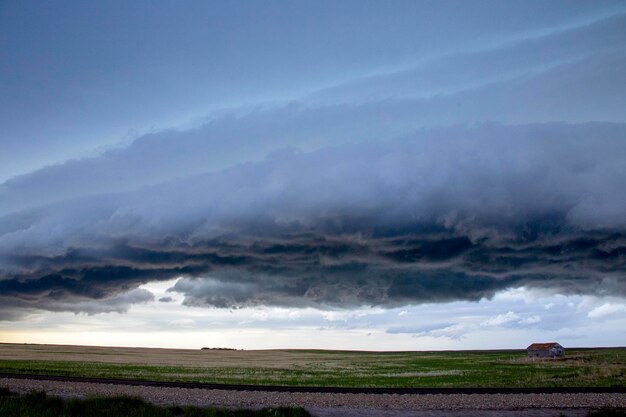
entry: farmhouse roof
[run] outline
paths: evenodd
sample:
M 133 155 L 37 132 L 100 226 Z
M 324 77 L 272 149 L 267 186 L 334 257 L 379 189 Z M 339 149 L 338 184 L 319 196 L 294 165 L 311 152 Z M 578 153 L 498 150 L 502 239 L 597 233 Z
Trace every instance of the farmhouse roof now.
M 553 347 L 555 346 L 559 346 L 561 345 L 555 342 L 550 342 L 548 343 L 534 343 L 527 347 L 527 350 L 548 350 Z

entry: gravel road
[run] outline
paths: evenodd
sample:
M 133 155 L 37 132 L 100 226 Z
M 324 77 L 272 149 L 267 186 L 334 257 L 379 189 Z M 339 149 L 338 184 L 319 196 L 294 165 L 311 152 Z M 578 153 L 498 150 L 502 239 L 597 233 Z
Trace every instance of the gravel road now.
M 460 416 L 514 417 L 524 408 L 524 416 L 557 416 L 565 410 L 566 415 L 574 417 L 585 415 L 584 409 L 604 407 L 626 407 L 626 393 L 525 394 L 436 394 L 414 395 L 302 393 L 216 390 L 118 385 L 95 383 L 51 381 L 11 378 L 0 378 L 0 387 L 5 387 L 14 392 L 24 393 L 36 390 L 63 397 L 108 396 L 122 395 L 139 396 L 152 403 L 166 405 L 172 404 L 237 408 L 257 408 L 281 406 L 301 406 L 309 410 L 314 416 L 325 417 L 352 416 L 372 416 L 406 417 L 413 416 L 436 417 L 445 415 Z

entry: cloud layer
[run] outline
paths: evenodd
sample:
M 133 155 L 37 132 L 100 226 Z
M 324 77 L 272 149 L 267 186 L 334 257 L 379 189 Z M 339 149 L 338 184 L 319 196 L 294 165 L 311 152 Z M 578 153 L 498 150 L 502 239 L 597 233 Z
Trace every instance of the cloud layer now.
M 169 180 L 218 170 L 249 161 L 260 161 L 270 152 L 287 147 L 308 151 L 342 144 L 386 140 L 412 134 L 418 130 L 435 126 L 489 122 L 516 124 L 561 121 L 570 123 L 592 121 L 626 122 L 623 110 L 626 106 L 626 52 L 622 41 L 626 35 L 626 15 L 619 14 L 596 22 L 504 43 L 496 47 L 480 49 L 429 60 L 404 71 L 394 71 L 351 81 L 284 103 L 250 105 L 213 112 L 195 128 L 183 130 L 169 129 L 142 135 L 125 147 L 110 150 L 94 157 L 68 161 L 13 178 L 0 184 L 0 215 L 26 208 L 97 193 L 128 191 Z
M 190 128 L 151 131 L 122 146 L 88 157 L 45 167 L 0 183 L 0 319 L 9 320 L 34 309 L 95 313 L 126 310 L 133 304 L 153 301 L 156 297 L 141 284 L 182 277 L 160 300 L 163 307 L 183 298 L 186 305 L 231 308 L 255 306 L 313 307 L 327 309 L 373 306 L 390 307 L 411 304 L 483 299 L 509 288 L 530 287 L 547 293 L 626 296 L 626 167 L 626 48 L 626 14 L 605 12 L 597 21 L 567 20 L 568 24 L 528 33 L 528 22 L 507 36 L 468 40 L 462 52 L 438 48 L 400 60 L 400 47 L 386 68 L 384 57 L 368 57 L 357 72 L 344 67 L 334 70 L 344 82 L 315 92 L 317 82 L 301 86 L 302 95 L 291 101 L 257 103 L 213 111 Z M 414 328 L 418 334 L 456 333 L 452 322 L 441 328 Z M 494 317 L 514 326 L 531 317 Z M 265 64 L 279 70 L 273 55 L 263 54 Z M 592 314 L 598 317 L 618 310 L 609 305 Z M 396 39 L 410 45 L 410 38 Z
M 262 160 L 206 174 L 197 175 L 130 192 L 88 196 L 0 217 L 0 295 L 3 307 L 102 312 L 90 302 L 114 300 L 112 311 L 134 302 L 151 300 L 152 295 L 135 289 L 144 282 L 184 277 L 170 290 L 184 294 L 186 304 L 233 308 L 257 305 L 344 307 L 363 305 L 393 306 L 412 303 L 482 299 L 508 287 L 534 287 L 561 294 L 625 295 L 626 199 L 622 191 L 626 180 L 626 125 L 603 123 L 566 124 L 555 123 L 513 126 L 493 125 L 430 129 L 394 140 L 343 145 L 310 152 L 280 151 Z

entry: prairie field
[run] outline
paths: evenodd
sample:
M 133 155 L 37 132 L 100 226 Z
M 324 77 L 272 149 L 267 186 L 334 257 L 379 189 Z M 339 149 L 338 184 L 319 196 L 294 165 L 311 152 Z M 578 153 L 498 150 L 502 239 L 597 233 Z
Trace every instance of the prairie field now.
M 626 387 L 626 348 L 603 348 L 567 349 L 566 357 L 561 359 L 527 359 L 525 350 L 474 351 L 382 352 L 307 350 L 194 350 L 14 344 L 0 344 L 0 372 L 170 381 L 299 386 L 376 387 L 496 387 Z

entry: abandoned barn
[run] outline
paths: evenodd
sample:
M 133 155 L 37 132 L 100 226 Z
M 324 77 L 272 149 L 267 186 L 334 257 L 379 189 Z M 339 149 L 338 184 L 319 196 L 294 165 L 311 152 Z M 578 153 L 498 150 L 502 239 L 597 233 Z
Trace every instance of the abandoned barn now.
M 553 342 L 549 343 L 534 343 L 527 347 L 528 358 L 529 357 L 533 358 L 538 357 L 563 357 L 565 353 L 565 349 L 559 343 Z

